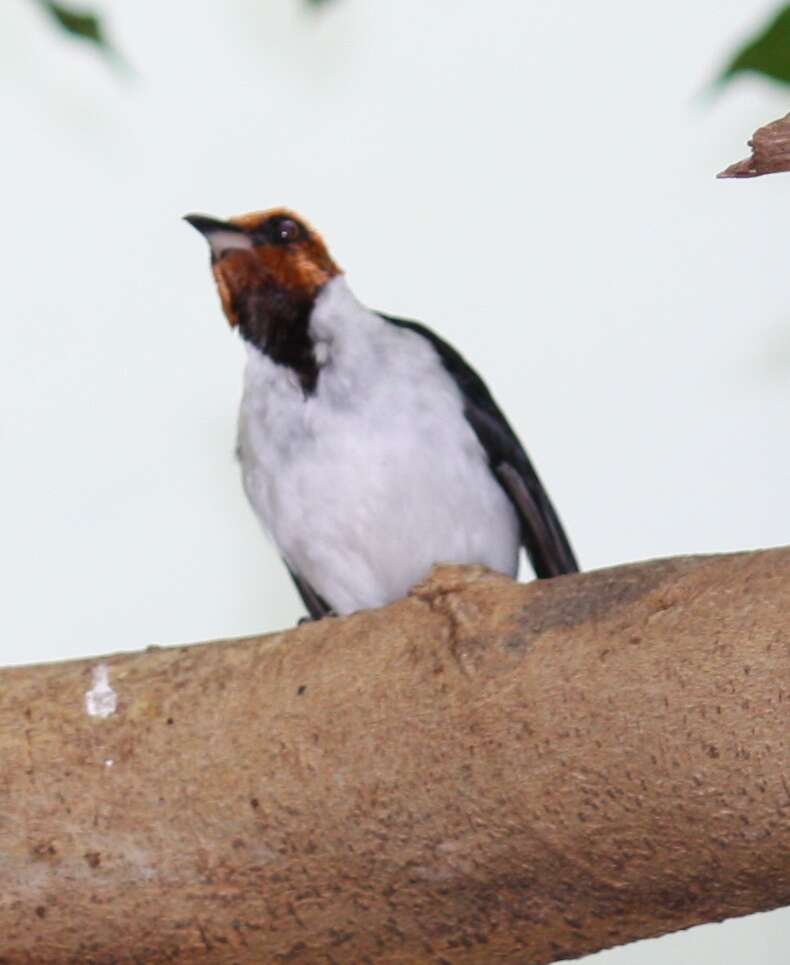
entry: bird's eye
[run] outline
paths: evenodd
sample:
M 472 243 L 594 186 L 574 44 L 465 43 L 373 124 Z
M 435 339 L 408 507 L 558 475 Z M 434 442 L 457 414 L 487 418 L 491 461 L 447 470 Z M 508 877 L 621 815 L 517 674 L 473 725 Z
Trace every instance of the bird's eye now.
M 288 218 L 283 218 L 276 223 L 274 235 L 277 241 L 283 244 L 287 244 L 295 241 L 299 239 L 301 235 L 300 227 L 295 220 Z

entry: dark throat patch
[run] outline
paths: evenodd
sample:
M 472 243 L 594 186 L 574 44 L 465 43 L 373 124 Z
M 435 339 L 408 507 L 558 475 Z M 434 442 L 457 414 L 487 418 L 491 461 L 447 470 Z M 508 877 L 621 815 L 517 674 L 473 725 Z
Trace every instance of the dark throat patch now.
M 272 285 L 264 285 L 241 292 L 237 297 L 235 307 L 238 319 L 238 326 L 243 338 L 263 352 L 275 363 L 292 369 L 298 377 L 305 396 L 314 394 L 318 378 L 318 368 L 309 331 L 309 321 L 314 302 L 313 298 L 297 291 L 289 290 Z

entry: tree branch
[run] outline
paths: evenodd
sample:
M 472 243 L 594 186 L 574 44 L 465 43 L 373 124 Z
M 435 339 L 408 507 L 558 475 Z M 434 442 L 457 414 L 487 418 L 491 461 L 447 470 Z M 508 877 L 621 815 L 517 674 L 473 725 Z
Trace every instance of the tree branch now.
M 4 891 L 0 900 L 0 960 L 10 963 L 359 962 L 546 963 L 700 923 L 790 904 L 790 645 L 790 550 L 666 560 L 521 585 L 478 569 L 442 568 L 406 601 L 341 620 L 328 620 L 272 636 L 0 672 L 0 858 Z

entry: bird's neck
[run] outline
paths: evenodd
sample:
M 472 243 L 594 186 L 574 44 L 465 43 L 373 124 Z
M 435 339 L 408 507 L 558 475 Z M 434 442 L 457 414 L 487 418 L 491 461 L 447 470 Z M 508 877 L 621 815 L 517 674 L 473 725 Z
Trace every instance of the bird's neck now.
M 275 363 L 291 370 L 298 380 L 306 396 L 315 393 L 319 370 L 310 329 L 310 320 L 316 299 L 296 291 L 283 289 L 273 285 L 261 285 L 245 291 L 237 300 L 236 307 L 239 331 L 243 338 Z
M 316 392 L 322 368 L 329 364 L 348 381 L 358 377 L 361 370 L 368 367 L 371 348 L 375 351 L 379 334 L 390 327 L 381 317 L 361 304 L 350 289 L 344 276 L 337 275 L 325 284 L 313 298 L 299 297 L 291 293 L 269 287 L 250 289 L 239 304 L 237 315 L 239 328 L 243 338 L 258 352 L 279 366 L 284 366 L 297 378 L 306 398 Z

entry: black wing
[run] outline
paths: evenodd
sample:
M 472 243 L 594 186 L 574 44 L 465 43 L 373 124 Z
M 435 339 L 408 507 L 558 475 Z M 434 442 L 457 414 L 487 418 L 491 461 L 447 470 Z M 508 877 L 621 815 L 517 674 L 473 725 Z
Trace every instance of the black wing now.
M 382 318 L 397 326 L 418 333 L 432 344 L 447 371 L 458 385 L 464 400 L 465 414 L 487 456 L 492 470 L 515 508 L 521 523 L 522 541 L 537 577 L 545 578 L 578 571 L 578 565 L 559 518 L 520 442 L 495 402 L 484 382 L 455 349 L 422 324 L 381 314 Z
M 296 574 L 294 570 L 286 563 L 287 568 L 290 575 L 304 604 L 313 620 L 318 620 L 329 615 L 333 615 L 331 608 L 312 588 L 312 587 Z

